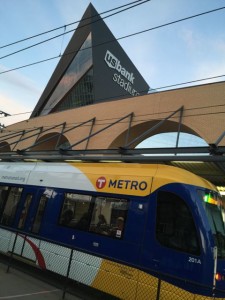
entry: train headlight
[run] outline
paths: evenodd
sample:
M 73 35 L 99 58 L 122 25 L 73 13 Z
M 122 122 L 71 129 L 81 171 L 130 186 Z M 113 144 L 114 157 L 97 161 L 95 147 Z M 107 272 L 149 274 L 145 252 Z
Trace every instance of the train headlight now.
M 218 282 L 219 281 L 225 280 L 225 276 L 220 273 L 216 273 L 215 278 Z

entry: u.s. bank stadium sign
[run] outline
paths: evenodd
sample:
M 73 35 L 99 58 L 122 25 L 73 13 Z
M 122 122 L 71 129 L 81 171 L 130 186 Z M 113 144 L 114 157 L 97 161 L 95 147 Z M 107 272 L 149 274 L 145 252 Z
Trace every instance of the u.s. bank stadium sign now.
M 133 73 L 128 71 L 127 70 L 126 68 L 122 66 L 120 60 L 116 57 L 108 50 L 107 49 L 104 59 L 109 68 L 114 69 L 118 72 L 115 72 L 112 78 L 112 80 L 120 86 L 131 95 L 134 96 L 138 96 L 139 94 L 135 89 L 133 86 L 135 78 Z

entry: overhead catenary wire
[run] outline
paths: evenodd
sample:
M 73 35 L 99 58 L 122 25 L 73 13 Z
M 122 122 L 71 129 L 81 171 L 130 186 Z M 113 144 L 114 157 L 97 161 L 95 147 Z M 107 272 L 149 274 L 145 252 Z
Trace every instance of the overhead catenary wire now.
M 12 42 L 8 44 L 6 44 L 2 46 L 0 46 L 0 49 L 4 48 L 20 43 L 37 37 L 53 32 L 65 28 L 63 27 L 68 27 L 72 25 L 74 25 L 80 22 L 81 20 L 78 20 L 55 28 L 45 31 L 35 35 L 30 36 L 26 38 Z M 119 6 L 109 10 L 105 11 L 94 16 L 93 17 L 98 16 L 98 15 L 102 15 L 106 13 L 112 12 L 113 11 L 130 5 L 139 2 L 143 2 L 143 0 L 138 0 L 131 2 L 124 5 Z M 87 17 L 89 18 L 85 18 L 82 20 L 89 20 L 87 19 L 93 18 L 91 17 Z M 150 1 L 152 0 L 147 0 Z
M 224 77 L 225 77 L 225 74 L 220 75 L 214 76 L 213 76 L 205 78 L 193 80 L 180 83 L 173 84 L 160 87 L 154 88 L 155 89 L 151 88 L 150 87 L 149 92 L 152 91 L 156 90 L 157 91 L 163 89 L 165 89 L 178 86 L 185 85 L 187 84 L 199 82 L 208 80 L 217 79 Z
M 112 40 L 92 46 L 92 48 L 104 45 L 105 44 L 111 43 L 114 41 L 118 41 L 123 39 L 128 38 L 141 34 L 158 29 L 175 24 L 179 22 L 185 21 L 190 19 L 198 17 L 221 10 L 225 9 L 225 6 L 219 8 L 204 12 L 187 17 L 183 18 L 177 20 L 153 27 L 140 31 L 126 35 L 122 37 L 116 38 L 113 40 Z M 2 71 L 1 73 L 0 71 L 0 75 L 20 69 L 36 65 L 42 63 L 59 58 L 65 56 L 70 55 L 77 52 L 79 49 L 77 49 L 73 51 L 65 54 L 59 55 L 52 57 L 48 58 L 38 61 L 28 64 Z M 88 49 L 91 47 L 85 47 L 87 48 L 80 49 L 80 51 L 83 51 Z M 59 35 L 60 36 L 64 34 Z
M 154 88 L 154 90 L 158 90 L 167 88 L 174 87 L 187 84 L 198 82 L 206 80 L 220 78 L 225 76 L 225 75 L 219 75 L 217 76 L 200 79 L 188 81 L 180 83 L 178 83 L 170 85 L 158 87 Z M 186 18 L 171 22 L 170 23 L 172 24 L 179 21 L 188 19 L 199 15 L 200 14 L 192 16 Z M 19 115 L 31 113 L 32 112 L 22 112 L 24 113 L 14 114 L 11 116 L 17 116 Z M 163 26 L 167 26 L 168 24 L 167 22 L 166 24 L 160 25 L 156 27 L 159 28 Z M 202 14 L 200 15 L 205 14 L 213 11 L 209 11 L 208 12 L 200 13 Z M 222 7 L 215 10 L 220 10 L 225 8 L 225 7 Z M 58 56 L 55 57 L 50 59 L 54 59 L 60 57 Z M 8 71 L 1 72 L 0 74 L 10 71 L 9 69 Z M 135 33 L 131 35 L 136 35 L 138 33 Z M 44 60 L 46 61 L 49 60 L 49 59 Z M 126 38 L 125 37 L 121 37 L 124 38 Z M 214 9 L 213 12 L 215 11 Z M 126 37 L 131 37 L 129 36 Z M 152 90 L 151 88 L 150 91 Z M 154 29 L 156 29 L 155 27 Z M 39 63 L 38 61 L 37 63 Z M 113 99 L 112 97 L 111 99 Z M 2 118 L 1 116 L 0 118 Z
M 94 23 L 101 21 L 101 19 L 96 19 L 98 20 L 92 21 L 90 23 L 82 25 L 74 29 L 72 29 L 61 34 L 59 34 L 55 36 L 39 42 L 21 49 L 10 53 L 0 57 L 0 59 L 3 59 L 8 57 L 19 53 L 24 51 L 42 44 L 50 41 L 59 37 L 64 36 L 69 33 L 74 32 L 74 31 L 82 28 Z M 105 19 L 111 17 L 115 15 L 128 10 L 135 7 L 150 1 L 152 0 L 140 0 L 137 2 L 142 1 L 144 2 L 138 3 L 127 8 L 125 8 L 117 12 L 115 12 L 109 15 L 102 18 L 103 21 Z

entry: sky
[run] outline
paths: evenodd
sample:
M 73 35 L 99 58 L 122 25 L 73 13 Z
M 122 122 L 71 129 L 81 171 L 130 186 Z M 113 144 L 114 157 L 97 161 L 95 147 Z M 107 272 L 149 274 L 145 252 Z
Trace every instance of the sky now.
M 76 28 L 76 24 L 71 26 L 67 26 L 48 34 L 3 48 L 3 46 L 55 28 L 64 26 L 81 19 L 90 1 L 82 0 L 0 0 L 0 110 L 12 115 L 7 117 L 0 115 L 0 123 L 6 126 L 29 118 L 31 113 L 38 101 L 60 58 L 56 58 L 46 62 L 4 73 L 9 70 L 53 57 L 57 57 L 62 54 L 73 33 L 67 34 L 51 41 L 7 57 L 3 57 L 43 40 Z M 118 41 L 151 88 L 161 90 L 162 87 L 216 76 L 225 75 L 225 8 L 224 9 L 153 30 L 127 38 Z M 137 32 L 149 29 L 184 18 L 219 8 L 225 7 L 225 0 L 150 0 L 136 7 L 107 18 L 104 20 L 114 36 L 118 39 Z M 91 2 L 99 13 L 133 2 L 125 0 L 93 0 Z M 202 84 L 225 80 L 225 76 L 220 78 L 193 83 L 189 85 Z

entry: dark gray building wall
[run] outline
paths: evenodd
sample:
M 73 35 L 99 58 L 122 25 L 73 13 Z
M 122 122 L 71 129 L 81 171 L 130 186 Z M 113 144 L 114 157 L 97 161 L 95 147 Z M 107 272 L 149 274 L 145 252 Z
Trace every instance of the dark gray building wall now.
M 95 101 L 95 102 L 99 102 L 111 100 L 120 98 L 125 97 L 130 97 L 137 94 L 145 94 L 149 91 L 149 86 L 127 55 L 114 36 L 102 20 L 92 26 L 93 38 L 93 51 L 94 73 Z M 110 62 L 106 63 L 105 59 L 107 51 L 111 53 L 117 61 L 117 68 L 123 67 L 122 71 L 126 71 L 132 74 L 134 79 L 130 81 L 121 74 L 118 70 L 114 68 Z

